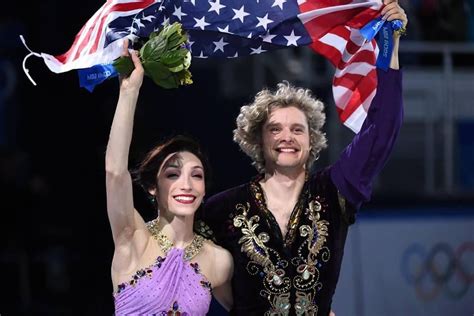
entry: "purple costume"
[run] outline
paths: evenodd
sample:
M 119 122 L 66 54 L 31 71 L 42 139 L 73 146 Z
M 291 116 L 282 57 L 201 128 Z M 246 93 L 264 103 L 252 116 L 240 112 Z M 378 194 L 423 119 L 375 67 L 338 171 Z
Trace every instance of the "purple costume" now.
M 172 248 L 167 254 L 165 258 L 159 257 L 154 264 L 149 267 L 137 271 L 130 281 L 119 285 L 117 293 L 114 294 L 115 304 L 115 315 L 169 315 L 192 316 L 206 315 L 209 309 L 211 298 L 211 288 L 210 284 L 200 272 L 197 263 L 192 263 L 184 259 L 184 249 Z
M 225 191 L 210 198 L 200 216 L 203 222 L 196 226 L 201 234 L 207 234 L 232 253 L 234 261 L 234 272 L 232 284 L 234 300 L 233 315 L 328 315 L 339 275 L 348 228 L 355 221 L 355 213 L 362 203 L 369 200 L 371 192 L 371 183 L 388 159 L 401 125 L 403 114 L 400 71 L 390 70 L 388 72 L 378 71 L 378 89 L 361 130 L 334 164 L 308 176 L 298 201 L 291 214 L 287 233 L 284 237 L 275 218 L 266 205 L 265 196 L 259 182 L 263 176 L 257 177 L 248 183 Z

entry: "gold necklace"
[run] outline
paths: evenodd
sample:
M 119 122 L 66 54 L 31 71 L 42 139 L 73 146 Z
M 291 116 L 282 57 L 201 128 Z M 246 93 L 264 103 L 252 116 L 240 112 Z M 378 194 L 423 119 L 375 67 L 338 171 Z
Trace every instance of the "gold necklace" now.
M 161 230 L 158 226 L 158 218 L 146 223 L 150 232 L 157 242 L 161 249 L 164 254 L 167 255 L 170 249 L 174 247 L 173 243 Z M 195 234 L 190 244 L 187 245 L 184 249 L 184 258 L 187 262 L 198 254 L 202 248 L 205 240 L 202 236 Z

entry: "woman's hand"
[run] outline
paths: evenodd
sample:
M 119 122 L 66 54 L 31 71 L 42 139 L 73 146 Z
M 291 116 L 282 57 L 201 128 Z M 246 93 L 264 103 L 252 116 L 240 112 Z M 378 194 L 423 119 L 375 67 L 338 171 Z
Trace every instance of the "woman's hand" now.
M 132 92 L 138 92 L 142 84 L 144 75 L 144 70 L 139 57 L 138 56 L 138 52 L 134 50 L 129 51 L 128 48 L 129 43 L 128 39 L 125 39 L 123 49 L 122 56 L 130 56 L 133 62 L 135 68 L 132 72 L 129 77 L 121 76 L 119 77 L 120 83 L 120 88 L 121 92 L 131 91 Z

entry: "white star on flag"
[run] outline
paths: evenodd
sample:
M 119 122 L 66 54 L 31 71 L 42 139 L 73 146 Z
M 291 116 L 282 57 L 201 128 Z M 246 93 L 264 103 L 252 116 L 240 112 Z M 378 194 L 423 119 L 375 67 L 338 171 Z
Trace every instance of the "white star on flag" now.
M 233 33 L 229 31 L 229 27 L 228 25 L 224 28 L 217 27 L 218 31 L 224 33 L 233 34 Z
M 233 10 L 235 14 L 232 20 L 239 19 L 243 24 L 244 20 L 244 17 L 250 15 L 250 14 L 244 11 L 244 5 L 242 5 L 242 6 L 239 10 L 233 9 L 231 10 Z
M 133 23 L 137 26 L 138 26 L 139 29 L 143 27 L 145 27 L 145 26 L 141 21 L 141 19 L 134 18 L 133 21 Z
M 291 33 L 291 34 L 287 36 L 284 36 L 287 41 L 288 41 L 287 46 L 293 45 L 295 46 L 299 45 L 297 43 L 297 40 L 301 38 L 301 36 L 295 36 L 294 31 L 293 29 Z
M 126 28 L 126 29 L 129 33 L 134 34 L 136 34 L 134 33 L 138 30 L 136 29 L 132 26 L 129 27 Z
M 223 38 L 222 38 L 217 42 L 213 42 L 213 43 L 216 47 L 215 46 L 214 52 L 218 51 L 216 50 L 222 50 L 220 51 L 224 52 L 224 46 L 228 45 L 230 43 L 224 42 Z
M 196 25 L 195 23 L 194 27 L 198 27 L 202 29 L 200 30 L 204 30 L 206 26 L 211 25 L 205 21 L 205 16 L 204 16 L 200 19 L 194 18 L 195 22 L 196 20 Z
M 268 32 L 262 36 L 262 40 L 265 42 L 272 43 L 272 39 L 278 35 L 273 35 Z
M 163 25 L 169 24 L 170 19 L 166 17 L 164 17 L 164 21 L 160 24 Z
M 182 12 L 181 9 L 181 7 L 176 7 L 175 5 L 175 12 L 174 10 L 173 15 L 177 16 L 180 21 L 182 20 L 182 16 L 186 16 L 187 14 Z
M 206 56 L 202 53 L 204 52 L 202 50 L 199 56 L 196 56 L 196 58 L 201 58 L 204 59 L 209 57 L 207 56 Z
M 255 54 L 260 54 L 267 51 L 263 50 L 261 46 L 259 46 L 259 47 L 255 49 L 253 48 L 250 49 L 252 50 L 250 54 L 252 55 Z
M 196 42 L 192 41 L 189 40 L 188 42 L 191 53 L 192 51 L 192 45 Z
M 154 15 L 151 15 L 145 16 L 143 14 L 142 19 L 142 20 L 149 21 L 147 22 L 152 22 L 152 20 L 156 18 Z
M 211 2 L 211 0 L 209 3 L 211 6 L 209 10 L 208 10 L 209 12 L 214 11 L 219 15 L 220 15 L 220 9 L 222 9 L 226 7 L 225 5 L 221 5 L 220 2 L 220 0 L 216 0 L 215 2 Z
M 285 0 L 274 0 L 274 2 L 272 6 L 272 7 L 279 6 L 282 11 L 283 9 L 283 4 L 287 1 Z
M 259 22 L 256 26 L 257 29 L 260 25 L 261 26 L 266 30 L 267 30 L 269 24 L 273 22 L 273 20 L 269 19 L 268 18 L 268 13 L 263 17 L 258 17 L 256 18 L 260 21 Z

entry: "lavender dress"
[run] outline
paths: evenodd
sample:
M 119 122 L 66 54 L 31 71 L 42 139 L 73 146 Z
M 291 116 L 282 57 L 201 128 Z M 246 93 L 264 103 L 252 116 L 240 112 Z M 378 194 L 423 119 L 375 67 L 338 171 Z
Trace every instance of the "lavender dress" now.
M 206 315 L 209 309 L 211 298 L 211 287 L 205 276 L 200 273 L 198 264 L 185 260 L 183 249 L 171 248 L 165 258 L 158 257 L 155 263 L 149 267 L 136 272 L 131 281 L 119 285 L 117 293 L 114 294 L 115 306 L 115 315 L 169 315 L 192 316 Z

